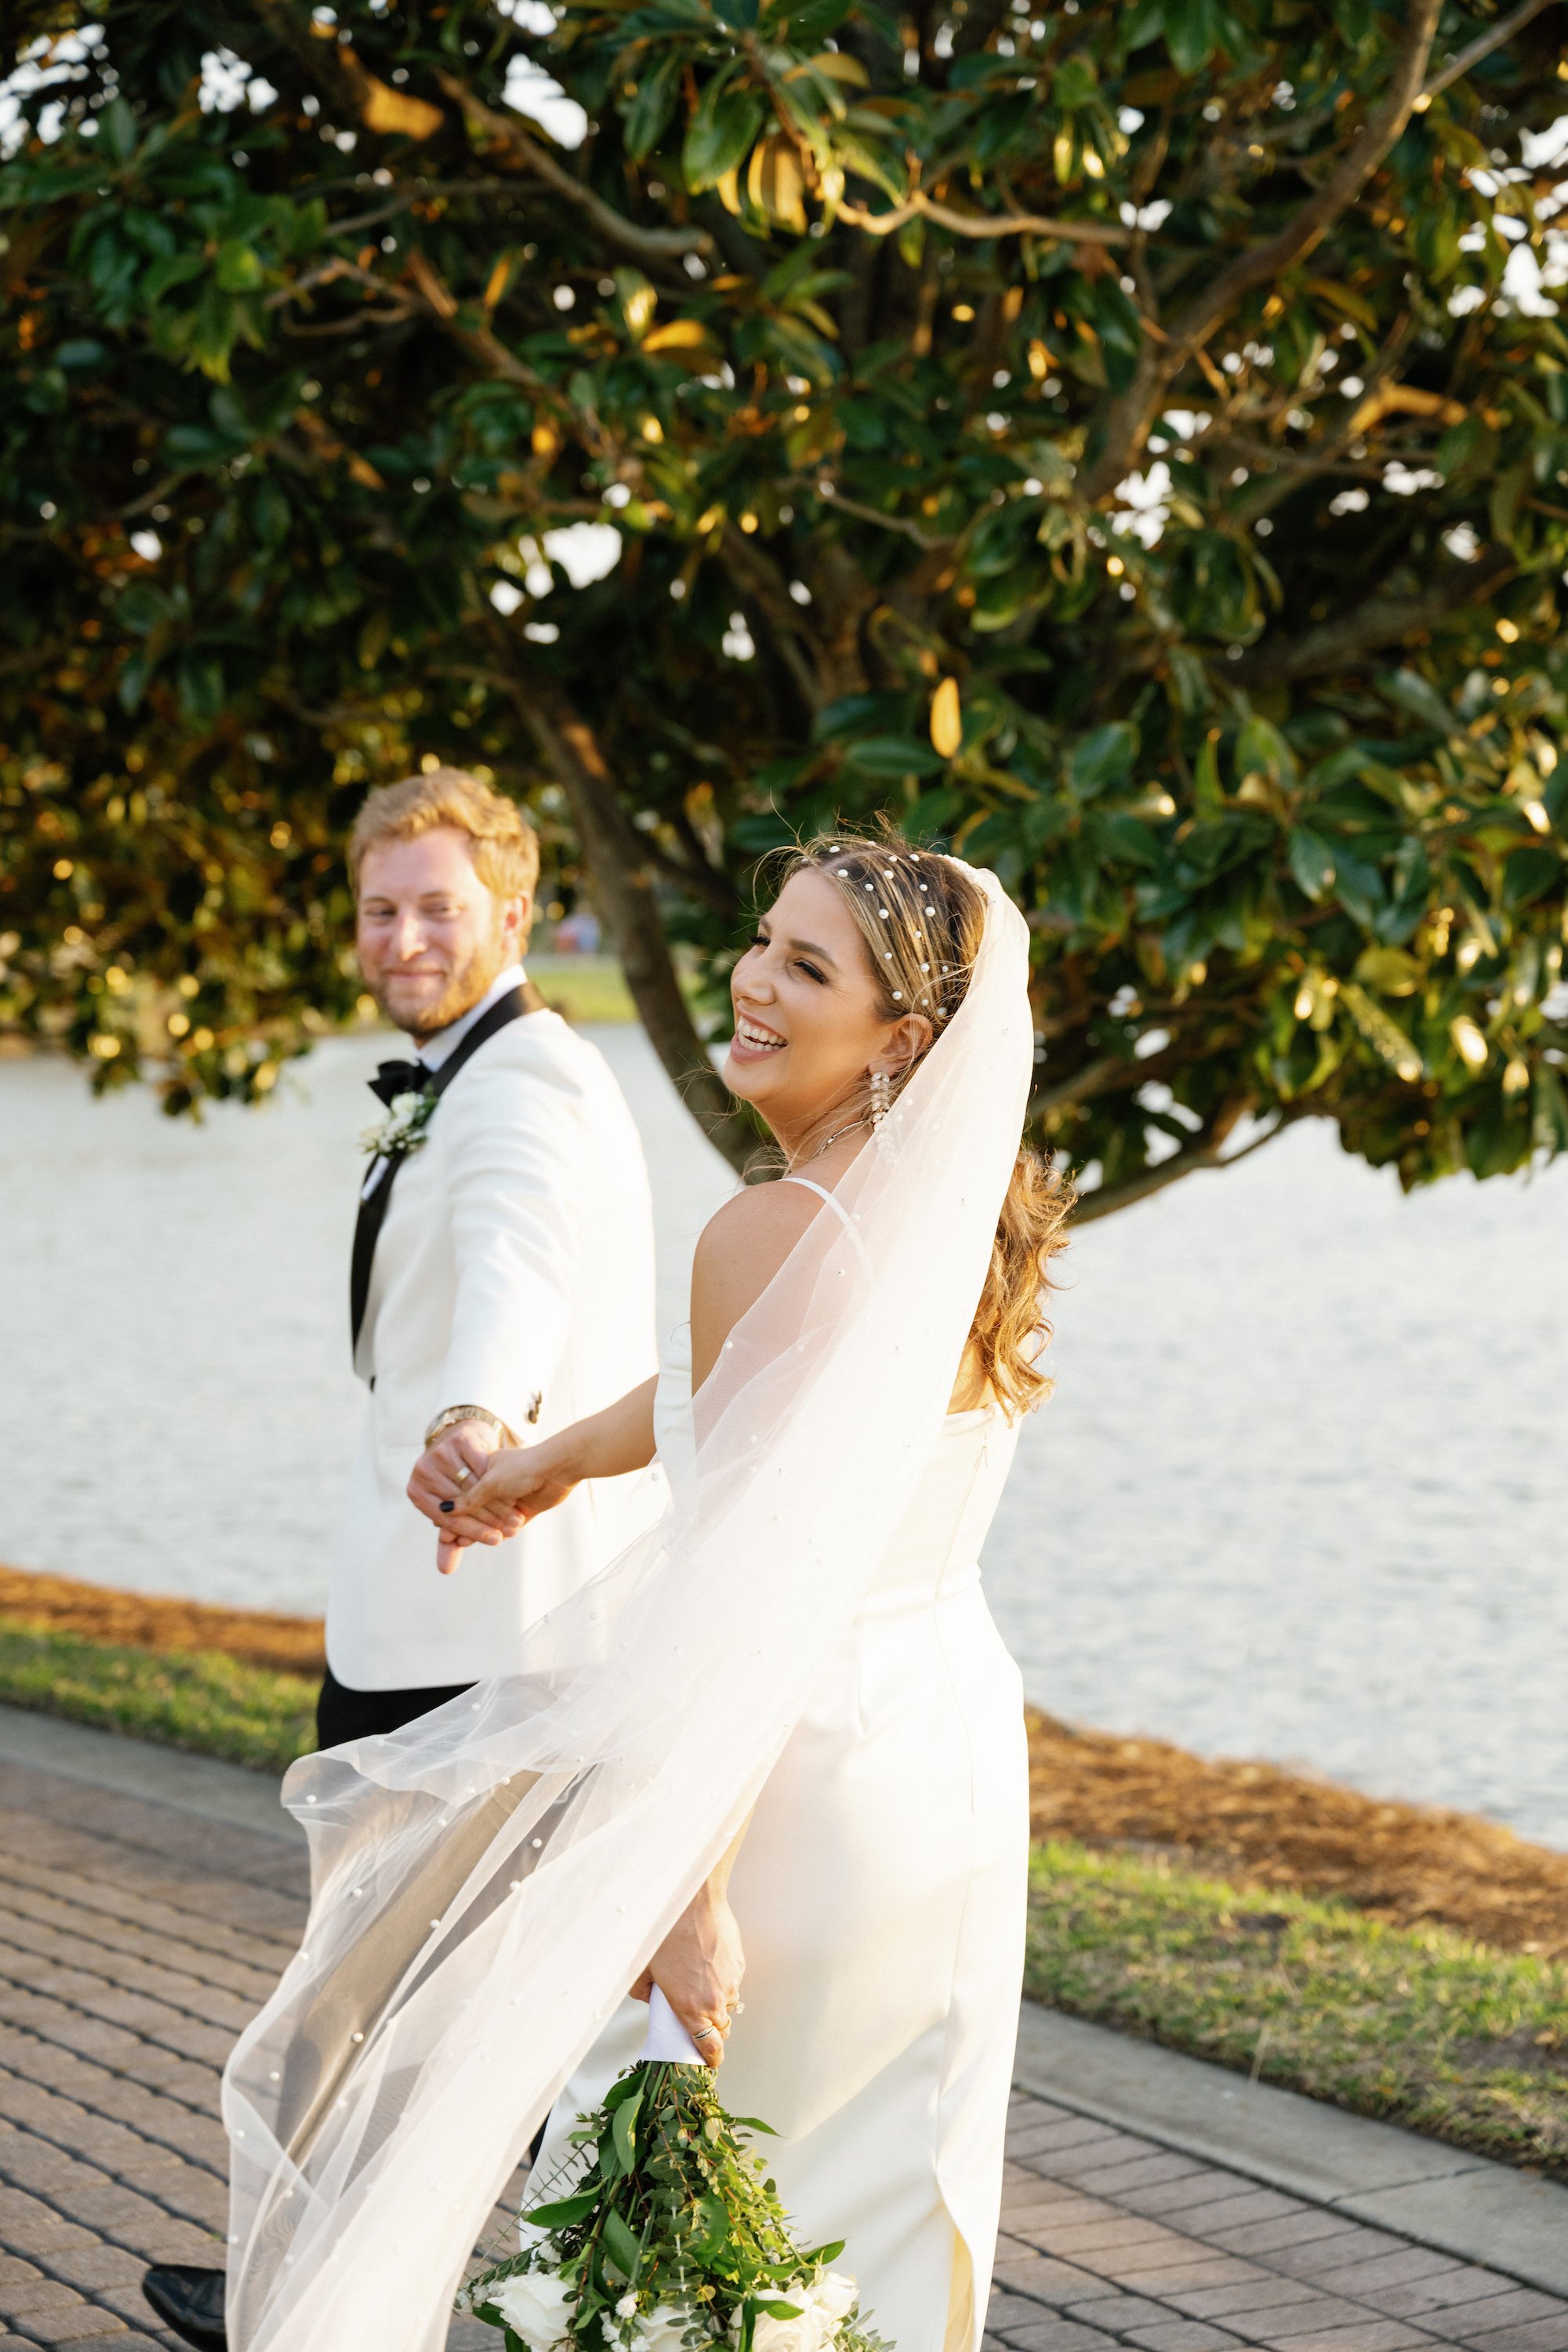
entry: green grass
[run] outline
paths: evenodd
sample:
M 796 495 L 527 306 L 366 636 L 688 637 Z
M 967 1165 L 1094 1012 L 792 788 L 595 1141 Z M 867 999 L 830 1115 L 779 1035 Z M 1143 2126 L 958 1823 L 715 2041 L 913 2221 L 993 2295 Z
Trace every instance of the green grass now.
M 540 954 L 527 957 L 527 971 L 551 1006 L 578 1024 L 634 1022 L 637 1015 L 617 960 L 609 956 L 557 956 Z
M 1568 2179 L 1568 1965 L 1478 1946 L 1454 1930 L 1387 1927 L 1340 1905 L 1268 1891 L 1247 1892 L 1161 1864 L 1054 1843 L 1036 1849 L 1026 1987 L 1037 2000 L 1501 2159 Z
M 316 1682 L 301 1676 L 246 1665 L 216 1653 L 153 1653 L 100 1643 L 15 1618 L 0 1619 L 0 1701 L 280 1774 L 296 1757 L 313 1748 Z

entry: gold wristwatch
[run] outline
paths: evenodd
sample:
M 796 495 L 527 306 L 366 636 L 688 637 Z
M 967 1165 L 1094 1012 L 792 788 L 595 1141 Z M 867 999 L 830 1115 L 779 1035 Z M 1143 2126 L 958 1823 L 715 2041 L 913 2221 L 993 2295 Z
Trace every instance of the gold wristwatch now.
M 446 1408 L 435 1417 L 426 1430 L 424 1443 L 426 1448 L 447 1429 L 463 1422 L 477 1421 L 485 1423 L 493 1431 L 500 1444 L 515 1446 L 518 1443 L 515 1433 L 500 1418 L 489 1409 L 474 1404 L 463 1403 Z

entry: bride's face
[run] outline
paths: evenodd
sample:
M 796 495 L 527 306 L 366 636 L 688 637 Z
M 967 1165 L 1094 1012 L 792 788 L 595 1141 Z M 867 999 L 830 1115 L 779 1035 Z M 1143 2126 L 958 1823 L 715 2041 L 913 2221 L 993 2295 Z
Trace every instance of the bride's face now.
M 834 885 L 815 872 L 800 871 L 791 877 L 731 976 L 735 1032 L 723 1075 L 733 1094 L 755 1106 L 782 1141 L 809 1131 L 837 1105 L 858 1097 L 870 1069 L 900 1070 L 929 1036 L 928 1024 L 914 1015 L 889 1023 L 882 1014 L 864 940 Z

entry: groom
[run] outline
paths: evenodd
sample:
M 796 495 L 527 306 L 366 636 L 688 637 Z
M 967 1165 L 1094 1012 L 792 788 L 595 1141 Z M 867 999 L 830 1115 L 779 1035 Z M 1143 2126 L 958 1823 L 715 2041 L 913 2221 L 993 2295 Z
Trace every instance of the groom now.
M 359 963 L 368 990 L 415 1047 L 415 1059 L 384 1063 L 371 1085 L 384 1108 L 361 1197 L 350 1279 L 354 1368 L 370 1391 L 331 1576 L 318 1730 L 321 1748 L 393 1731 L 514 1664 L 525 1629 L 628 1542 L 649 1514 L 651 1496 L 640 1477 L 590 1483 L 504 1545 L 468 1557 L 460 1574 L 437 1575 L 434 1529 L 407 1497 L 412 1480 L 455 1496 L 499 1445 L 532 1441 L 608 1404 L 654 1370 L 652 1211 L 640 1140 L 604 1058 L 545 1005 L 522 969 L 539 863 L 536 837 L 513 803 L 471 775 L 441 768 L 371 793 L 350 837 Z M 169 2265 L 147 2273 L 143 2291 L 165 2326 L 206 2352 L 224 2347 L 224 2273 Z

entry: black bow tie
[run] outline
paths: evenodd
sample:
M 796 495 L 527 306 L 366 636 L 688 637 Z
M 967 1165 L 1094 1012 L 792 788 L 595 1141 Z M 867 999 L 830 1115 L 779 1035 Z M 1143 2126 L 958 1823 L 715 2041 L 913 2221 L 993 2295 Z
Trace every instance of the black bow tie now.
M 373 1092 L 388 1109 L 400 1095 L 424 1092 L 431 1084 L 433 1073 L 420 1061 L 392 1060 L 381 1064 L 374 1077 L 367 1081 Z

